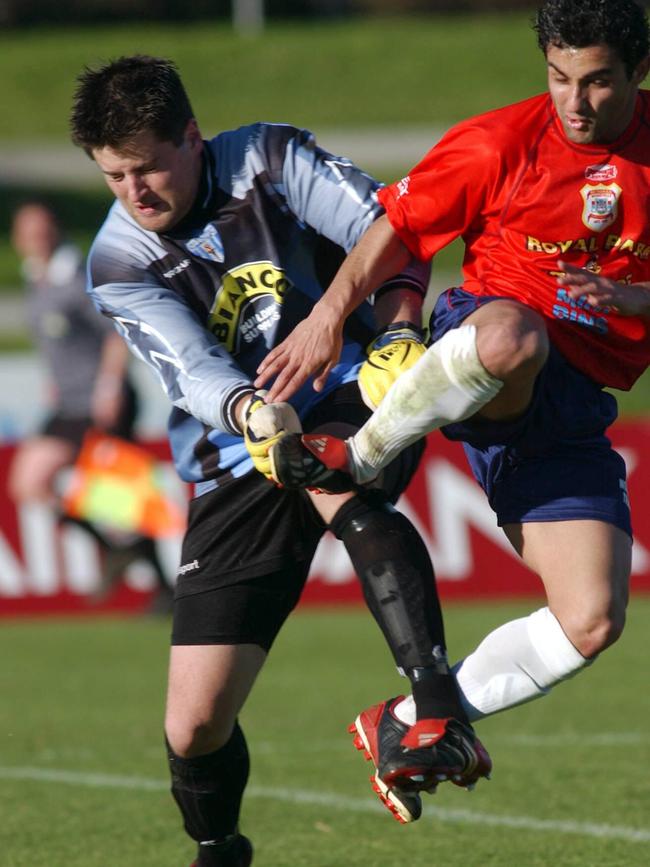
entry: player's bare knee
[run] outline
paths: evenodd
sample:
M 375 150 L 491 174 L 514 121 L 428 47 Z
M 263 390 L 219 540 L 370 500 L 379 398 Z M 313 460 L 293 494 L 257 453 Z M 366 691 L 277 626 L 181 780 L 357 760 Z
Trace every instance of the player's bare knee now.
M 622 609 L 596 616 L 578 618 L 562 624 L 567 636 L 582 656 L 590 660 L 615 643 L 621 637 L 625 623 L 625 610 Z
M 549 350 L 549 342 L 546 328 L 541 316 L 530 310 L 520 312 L 516 310 L 514 314 L 496 318 L 480 326 L 477 345 L 480 359 L 489 372 L 506 383 L 513 378 L 524 382 L 527 378 L 532 382 L 545 364 Z
M 212 722 L 196 722 L 172 721 L 168 719 L 165 725 L 165 732 L 168 742 L 175 754 L 182 758 L 190 758 L 211 753 L 223 746 L 227 743 L 232 733 L 233 726 Z

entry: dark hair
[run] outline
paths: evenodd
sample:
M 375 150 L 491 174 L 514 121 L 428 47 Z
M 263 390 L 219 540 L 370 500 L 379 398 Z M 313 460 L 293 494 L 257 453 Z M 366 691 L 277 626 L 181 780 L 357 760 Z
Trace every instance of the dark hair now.
M 135 55 L 117 59 L 97 69 L 86 67 L 78 77 L 70 123 L 73 142 L 90 154 L 93 149 L 109 146 L 115 149 L 121 149 L 142 132 L 152 132 L 160 140 L 180 145 L 188 123 L 194 116 L 190 102 L 174 63 L 170 60 L 143 55 Z
M 582 48 L 603 43 L 616 50 L 630 77 L 637 66 L 650 52 L 647 16 L 644 9 L 634 0 L 546 0 L 538 10 L 534 27 L 537 32 L 540 49 L 546 54 L 549 46 Z

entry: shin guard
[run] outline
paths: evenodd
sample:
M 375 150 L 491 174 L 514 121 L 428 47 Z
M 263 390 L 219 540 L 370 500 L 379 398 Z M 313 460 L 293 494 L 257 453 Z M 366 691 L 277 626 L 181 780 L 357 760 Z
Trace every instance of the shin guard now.
M 384 501 L 354 497 L 339 510 L 329 527 L 344 544 L 360 579 L 366 603 L 383 633 L 397 665 L 410 678 L 419 717 L 464 717 L 454 679 L 450 674 L 447 662 L 443 621 L 431 560 L 423 541 L 408 519 Z

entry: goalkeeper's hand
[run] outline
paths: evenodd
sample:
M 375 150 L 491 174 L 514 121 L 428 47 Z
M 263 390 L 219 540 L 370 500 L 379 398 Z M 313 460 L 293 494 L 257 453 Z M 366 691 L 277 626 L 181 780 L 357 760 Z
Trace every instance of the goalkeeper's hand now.
M 302 433 L 301 423 L 293 407 L 288 403 L 282 402 L 266 404 L 263 397 L 268 393 L 264 390 L 258 390 L 251 397 L 244 410 L 244 419 L 243 430 L 246 447 L 253 461 L 254 467 L 269 480 L 279 484 L 275 475 L 270 450 L 286 433 Z
M 359 371 L 358 383 L 363 401 L 369 408 L 374 409 L 379 405 L 392 385 L 400 375 L 413 366 L 426 351 L 423 330 L 408 322 L 399 322 L 388 326 L 379 333 L 367 348 L 368 358 Z

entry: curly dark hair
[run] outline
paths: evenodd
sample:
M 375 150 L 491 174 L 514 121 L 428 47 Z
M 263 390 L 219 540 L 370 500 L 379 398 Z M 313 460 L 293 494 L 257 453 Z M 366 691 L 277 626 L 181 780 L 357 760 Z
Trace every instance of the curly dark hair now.
M 637 66 L 650 52 L 648 21 L 644 8 L 632 0 L 546 0 L 538 10 L 534 27 L 537 32 L 539 46 L 545 55 L 550 45 L 561 47 L 569 46 L 579 48 L 600 44 L 604 44 L 616 50 L 624 64 L 629 78 Z
M 188 123 L 195 115 L 175 64 L 170 60 L 144 55 L 134 55 L 119 58 L 97 69 L 86 67 L 78 77 L 70 121 L 72 141 L 91 155 L 93 149 L 108 146 L 118 150 L 127 145 L 140 133 L 147 131 L 154 133 L 160 141 L 170 141 L 177 145 L 181 143 Z

